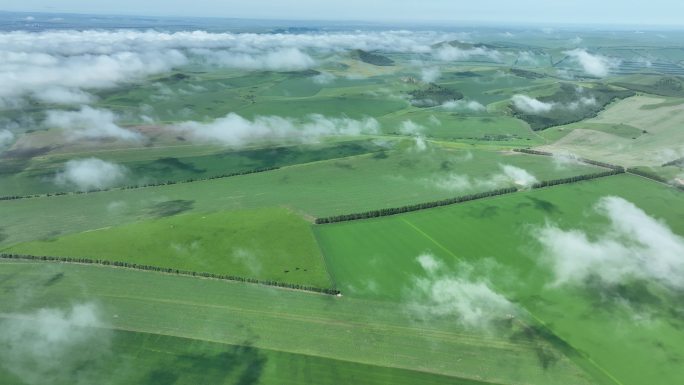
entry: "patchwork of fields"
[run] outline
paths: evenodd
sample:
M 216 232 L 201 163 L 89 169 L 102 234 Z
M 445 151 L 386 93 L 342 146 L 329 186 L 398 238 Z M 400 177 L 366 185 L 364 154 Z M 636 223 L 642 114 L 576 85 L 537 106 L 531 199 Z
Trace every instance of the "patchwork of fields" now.
M 244 33 L 89 30 L 0 33 L 0 52 L 10 52 L 17 63 L 32 55 L 46 55 L 39 73 L 55 71 L 81 60 L 93 68 L 126 57 L 141 68 L 121 67 L 111 81 L 62 84 L 63 72 L 39 90 L 20 82 L 0 96 L 0 385 L 154 384 L 269 385 L 291 384 L 609 385 L 676 384 L 684 377 L 684 85 L 680 35 L 635 34 L 631 37 L 595 31 L 500 31 L 393 31 L 265 29 L 253 25 Z M 103 47 L 91 48 L 91 39 L 101 39 Z

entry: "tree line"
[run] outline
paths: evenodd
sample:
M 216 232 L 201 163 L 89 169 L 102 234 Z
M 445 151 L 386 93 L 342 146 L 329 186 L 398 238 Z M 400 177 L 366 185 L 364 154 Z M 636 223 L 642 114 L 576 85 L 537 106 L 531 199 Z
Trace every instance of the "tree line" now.
M 626 170 L 629 173 L 643 177 L 649 179 L 662 183 L 666 184 L 671 185 L 679 190 L 684 191 L 684 185 L 676 184 L 673 183 L 669 180 L 661 176 L 651 172 L 634 168 L 630 168 Z
M 574 183 L 582 181 L 600 178 L 624 173 L 626 171 L 622 168 L 620 168 L 593 174 L 588 174 L 575 176 L 571 177 L 552 180 L 544 181 L 539 182 L 532 185 L 532 189 L 536 189 L 558 185 Z
M 325 224 L 349 221 L 373 218 L 395 215 L 409 212 L 450 205 L 495 196 L 513 193 L 519 190 L 514 187 L 509 187 L 490 191 L 472 194 L 451 198 L 392 208 L 386 208 L 357 213 L 318 218 L 315 221 L 316 224 Z
M 0 259 L 7 259 L 39 261 L 69 263 L 88 264 L 106 266 L 112 266 L 138 270 L 159 272 L 184 276 L 200 277 L 221 280 L 249 283 L 275 287 L 292 289 L 331 295 L 336 295 L 341 294 L 339 290 L 331 288 L 322 288 L 292 283 L 281 282 L 272 280 L 264 280 L 204 272 L 199 272 L 170 268 L 147 265 L 125 262 L 73 257 L 39 256 L 11 253 L 0 253 Z
M 587 158 L 578 157 L 576 160 L 583 163 L 593 165 L 600 167 L 607 168 L 614 170 L 620 170 L 625 171 L 624 167 L 604 162 L 592 160 Z M 555 154 L 549 152 L 534 150 L 527 148 L 516 148 L 512 151 L 517 152 L 524 153 L 533 155 L 552 156 Z
M 101 189 L 93 189 L 82 191 L 60 192 L 26 195 L 20 195 L 0 196 L 0 201 L 7 200 L 16 200 L 33 198 L 59 196 L 85 194 L 118 190 L 128 190 L 179 184 L 188 183 L 233 177 L 276 170 L 281 167 L 275 166 L 273 167 L 261 168 L 237 172 L 222 174 L 200 178 L 190 178 L 178 181 L 169 180 L 160 182 L 156 182 L 144 184 L 125 186 L 116 187 Z
M 318 218 L 315 221 L 316 224 L 326 224 L 366 219 L 389 216 L 427 209 L 455 204 L 496 196 L 514 193 L 520 190 L 515 187 L 510 187 L 490 191 L 472 194 L 441 200 L 409 205 L 393 208 L 387 208 L 357 213 L 347 214 Z M 581 175 L 565 178 L 538 182 L 531 186 L 536 189 L 552 186 L 572 183 L 615 175 L 620 174 L 625 172 L 625 168 L 620 167 L 599 173 Z

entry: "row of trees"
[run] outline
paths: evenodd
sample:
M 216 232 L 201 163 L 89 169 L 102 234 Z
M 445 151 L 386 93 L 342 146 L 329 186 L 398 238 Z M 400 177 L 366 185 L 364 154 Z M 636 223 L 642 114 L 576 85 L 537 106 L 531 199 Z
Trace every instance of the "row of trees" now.
M 262 280 L 229 275 L 225 275 L 212 273 L 191 271 L 132 263 L 97 259 L 48 256 L 37 256 L 21 254 L 7 253 L 0 253 L 0 258 L 5 259 L 71 263 L 88 264 L 120 267 L 130 269 L 159 272 L 187 276 L 200 277 L 223 280 L 250 283 L 276 287 L 333 295 L 340 294 L 340 291 L 332 288 L 322 288 L 292 283 L 281 282 L 270 280 Z
M 559 179 L 554 180 L 542 181 L 534 184 L 531 188 L 535 189 L 558 185 L 565 184 L 574 183 L 582 181 L 600 178 L 619 174 L 624 173 L 624 169 L 616 169 L 593 174 L 588 174 Z
M 358 213 L 348 214 L 319 218 L 315 220 L 315 224 L 325 224 L 366 219 L 395 215 L 415 211 L 455 204 L 501 195 L 513 193 L 519 191 L 516 187 L 510 187 L 496 190 L 472 194 L 453 198 L 410 205 L 394 208 L 389 208 L 374 210 Z M 620 174 L 625 172 L 624 168 L 618 167 L 600 173 L 580 175 L 566 178 L 538 182 L 531 187 L 535 189 L 564 184 L 573 183 Z
M 575 159 L 580 162 L 600 167 L 607 168 L 614 170 L 622 170 L 624 173 L 624 167 L 604 162 L 603 162 L 579 157 Z M 553 156 L 554 154 L 549 152 L 534 150 L 527 148 L 517 148 L 512 151 L 523 153 L 535 155 L 549 156 Z
M 626 172 L 636 175 L 656 181 L 662 183 L 670 185 L 680 190 L 684 191 L 684 185 L 677 184 L 661 176 L 652 172 L 647 171 L 634 168 L 631 168 L 626 170 L 628 171 Z
M 315 221 L 316 224 L 324 224 L 341 222 L 365 219 L 381 217 L 395 215 L 415 211 L 444 206 L 470 201 L 489 197 L 513 193 L 519 190 L 514 187 L 509 187 L 495 190 L 446 199 L 393 208 L 387 208 L 358 213 L 340 215 L 321 218 L 317 218 Z
M 268 167 L 217 175 L 201 178 L 193 178 L 177 181 L 170 180 L 166 181 L 127 186 L 115 187 L 103 189 L 94 189 L 83 191 L 59 192 L 40 194 L 24 195 L 0 196 L 0 201 L 5 200 L 14 200 L 44 197 L 85 194 L 110 191 L 115 190 L 128 190 L 162 186 L 203 181 L 226 178 L 270 171 L 279 169 L 281 167 L 275 166 L 273 167 Z

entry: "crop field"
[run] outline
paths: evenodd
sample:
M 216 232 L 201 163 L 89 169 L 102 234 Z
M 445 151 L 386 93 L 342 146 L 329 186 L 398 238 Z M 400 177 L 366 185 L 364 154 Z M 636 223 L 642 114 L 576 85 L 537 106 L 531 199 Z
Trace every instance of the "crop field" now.
M 23 15 L 0 11 L 0 246 L 0 385 L 90 385 L 95 384 L 208 385 L 609 385 L 678 384 L 684 376 L 684 59 L 681 31 L 501 27 L 431 26 L 208 19 Z

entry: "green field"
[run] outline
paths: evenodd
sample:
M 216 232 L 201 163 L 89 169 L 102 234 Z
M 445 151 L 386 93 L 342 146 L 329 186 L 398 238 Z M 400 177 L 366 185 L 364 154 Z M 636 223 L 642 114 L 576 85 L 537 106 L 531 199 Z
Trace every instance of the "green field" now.
M 412 289 L 410 283 L 423 272 L 416 259 L 420 254 L 433 253 L 455 274 L 462 268 L 473 269 L 473 276 L 485 278 L 511 301 L 545 324 L 601 371 L 609 374 L 617 384 L 640 384 L 657 377 L 665 382 L 676 382 L 684 373 L 678 365 L 671 362 L 684 355 L 681 319 L 676 315 L 681 309 L 677 292 L 664 291 L 655 284 L 644 286 L 627 286 L 621 290 L 631 294 L 630 299 L 646 306 L 652 318 L 646 327 L 635 321 L 615 322 L 637 316 L 621 305 L 618 292 L 600 294 L 617 297 L 604 299 L 604 305 L 598 293 L 582 288 L 548 288 L 554 277 L 540 264 L 541 250 L 532 233 L 546 223 L 557 223 L 563 228 L 579 228 L 595 232 L 606 226 L 606 219 L 591 213 L 591 207 L 603 196 L 618 196 L 633 202 L 648 213 L 665 222 L 677 234 L 684 235 L 684 205 L 671 202 L 684 202 L 681 192 L 632 176 L 615 176 L 609 178 L 494 198 L 394 217 L 356 222 L 318 226 L 315 230 L 327 259 L 332 277 L 345 295 L 361 298 L 405 302 Z
M 191 356 L 199 351 L 205 356 L 219 347 L 207 346 L 207 342 L 238 345 L 249 343 L 246 360 L 236 360 L 236 369 L 256 364 L 254 355 L 262 355 L 262 349 L 289 353 L 266 363 L 263 384 L 278 383 L 292 374 L 293 369 L 302 368 L 298 379 L 306 384 L 317 369 L 324 370 L 328 364 L 330 380 L 334 382 L 336 370 L 343 376 L 347 373 L 353 378 L 392 384 L 399 375 L 409 384 L 412 379 L 470 385 L 481 383 L 464 381 L 459 378 L 502 384 L 595 384 L 574 362 L 566 358 L 551 344 L 542 339 L 511 330 L 509 335 L 494 336 L 464 329 L 446 320 L 424 323 L 416 321 L 394 303 L 303 293 L 259 286 L 102 267 L 35 263 L 16 263 L 0 262 L 0 282 L 2 301 L 2 318 L 6 320 L 16 311 L 27 313 L 44 307 L 68 309 L 71 305 L 85 302 L 98 304 L 99 321 L 111 329 L 163 336 L 135 337 L 125 354 L 137 354 L 136 338 L 151 339 L 148 347 L 158 353 L 148 358 L 153 361 L 163 352 L 171 350 L 172 354 L 164 354 L 165 359 L 173 359 L 174 350 L 185 358 L 173 366 L 192 364 Z M 144 376 L 151 369 L 143 364 L 132 369 L 133 375 Z M 231 375 L 229 366 L 213 370 L 219 375 Z M 548 355 L 555 357 L 553 366 L 543 365 Z M 208 368 L 217 367 L 210 360 L 198 363 Z M 171 337 L 184 338 L 193 342 L 177 342 Z M 393 368 L 410 370 L 396 372 Z M 263 352 L 268 358 L 274 353 Z
M 2 226 L 3 246 L 38 239 L 52 239 L 62 235 L 120 225 L 149 218 L 149 211 L 160 205 L 171 204 L 175 201 L 185 202 L 186 213 L 209 213 L 217 211 L 240 210 L 264 207 L 286 207 L 309 218 L 362 211 L 441 199 L 513 185 L 513 181 L 501 177 L 501 165 L 511 165 L 524 169 L 540 180 L 597 172 L 598 168 L 581 164 L 559 165 L 550 158 L 507 152 L 450 149 L 436 144 L 425 152 L 414 152 L 411 142 L 406 142 L 408 147 L 372 154 L 287 167 L 274 171 L 207 181 L 139 189 L 0 202 L 0 207 L 6 215 Z M 469 177 L 471 182 L 463 184 L 459 177 Z M 496 184 L 488 182 L 497 175 Z
M 677 385 L 684 377 L 684 192 L 684 121 L 684 33 L 676 30 L 611 31 L 576 27 L 548 28 L 441 26 L 401 26 L 391 31 L 379 24 L 351 26 L 340 23 L 175 18 L 168 26 L 163 19 L 20 16 L 8 12 L 0 32 L 0 79 L 7 80 L 0 92 L 0 329 L 0 385 L 284 385 Z M 484 198 L 425 209 L 477 194 Z M 371 218 L 316 225 L 345 216 Z M 614 175 L 586 180 L 611 168 Z M 543 157 L 521 149 L 548 151 Z
M 199 272 L 205 272 L 257 279 L 300 284 L 322 288 L 330 288 L 330 282 L 316 242 L 311 232 L 308 222 L 286 209 L 264 209 L 247 211 L 215 212 L 208 214 L 177 214 L 187 208 L 180 200 L 160 207 L 148 214 L 156 218 L 121 226 L 94 230 L 58 238 L 21 244 L 6 251 L 32 255 L 65 256 L 127 262 Z

